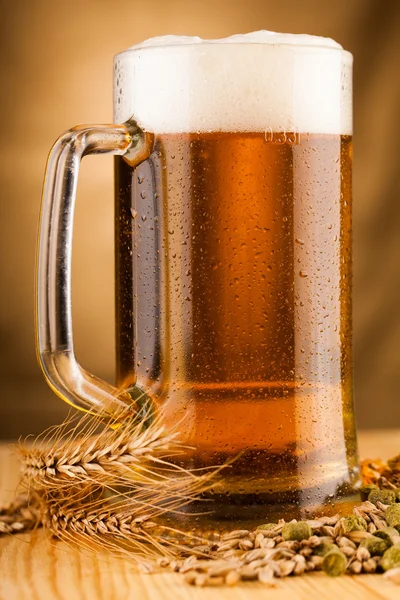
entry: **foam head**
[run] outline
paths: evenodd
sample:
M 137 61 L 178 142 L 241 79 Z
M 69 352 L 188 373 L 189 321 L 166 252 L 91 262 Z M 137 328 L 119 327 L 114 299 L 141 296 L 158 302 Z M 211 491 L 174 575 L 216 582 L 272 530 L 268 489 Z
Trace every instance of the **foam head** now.
M 352 56 L 333 40 L 314 36 L 285 34 L 262 31 L 215 40 L 203 40 L 197 37 L 171 36 L 152 38 L 116 56 L 114 66 L 114 121 L 121 123 L 133 118 L 147 131 L 162 133 L 225 131 L 230 132 L 293 131 L 332 134 L 352 134 Z

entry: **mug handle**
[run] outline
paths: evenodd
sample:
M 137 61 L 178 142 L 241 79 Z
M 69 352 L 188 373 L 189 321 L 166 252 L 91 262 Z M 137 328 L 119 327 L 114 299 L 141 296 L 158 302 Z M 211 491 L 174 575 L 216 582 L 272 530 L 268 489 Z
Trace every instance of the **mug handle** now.
M 129 393 L 120 391 L 110 384 L 93 375 L 81 367 L 75 358 L 73 338 L 71 302 L 71 270 L 73 223 L 77 184 L 81 159 L 87 155 L 105 153 L 120 155 L 126 154 L 130 164 L 138 164 L 148 155 L 149 134 L 144 133 L 133 121 L 122 125 L 86 125 L 76 126 L 59 137 L 49 155 L 44 183 L 38 242 L 36 289 L 36 341 L 38 360 L 48 384 L 58 396 L 76 408 L 105 417 L 119 418 L 133 413 L 135 402 Z

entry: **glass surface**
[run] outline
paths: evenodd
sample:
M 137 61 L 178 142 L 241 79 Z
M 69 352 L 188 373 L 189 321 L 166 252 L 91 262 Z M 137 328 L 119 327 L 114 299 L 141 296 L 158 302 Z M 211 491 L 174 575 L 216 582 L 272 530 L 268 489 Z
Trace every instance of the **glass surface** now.
M 130 110 L 139 124 L 154 133 L 153 152 L 139 165 L 123 156 L 116 158 L 116 281 L 117 383 L 123 390 L 134 385 L 157 403 L 171 427 L 179 423 L 180 439 L 192 447 L 180 461 L 186 466 L 204 467 L 234 460 L 206 505 L 216 511 L 216 519 L 266 517 L 282 506 L 296 516 L 310 512 L 338 510 L 331 502 L 355 498 L 358 468 L 352 392 L 351 243 L 351 184 L 352 162 L 351 99 L 351 56 L 339 49 L 299 46 L 218 45 L 135 48 L 116 57 L 115 117 L 127 117 Z M 264 82 L 275 82 L 272 91 Z

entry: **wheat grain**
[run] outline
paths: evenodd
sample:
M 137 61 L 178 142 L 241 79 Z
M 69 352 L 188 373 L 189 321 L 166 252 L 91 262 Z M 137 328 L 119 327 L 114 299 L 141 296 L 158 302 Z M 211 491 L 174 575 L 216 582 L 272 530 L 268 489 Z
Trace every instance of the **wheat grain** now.
M 84 437 L 84 432 L 80 439 L 72 442 L 69 436 L 60 439 L 50 448 L 42 444 L 40 438 L 33 448 L 19 447 L 22 458 L 22 476 L 37 488 L 44 487 L 48 490 L 52 485 L 58 489 L 64 485 L 68 486 L 73 482 L 92 482 L 95 476 L 118 478 L 122 476 L 132 475 L 132 466 L 139 466 L 143 459 L 156 461 L 158 455 L 171 450 L 176 439 L 176 434 L 166 434 L 164 427 L 157 424 L 144 431 L 141 424 L 133 420 L 114 430 L 104 430 L 101 435 Z M 135 473 L 136 477 L 143 474 L 140 468 Z M 174 449 L 176 454 L 180 448 L 176 443 Z M 84 416 L 83 421 L 88 418 Z
M 20 533 L 32 530 L 40 523 L 40 511 L 34 500 L 29 498 L 27 494 L 20 494 L 8 505 L 6 507 L 0 508 L 0 534 L 13 533 Z

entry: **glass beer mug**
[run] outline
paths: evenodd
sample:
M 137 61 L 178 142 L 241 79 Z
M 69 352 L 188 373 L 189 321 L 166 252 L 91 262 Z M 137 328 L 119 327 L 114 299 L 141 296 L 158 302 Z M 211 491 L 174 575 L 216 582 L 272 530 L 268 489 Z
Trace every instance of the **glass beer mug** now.
M 149 400 L 168 426 L 179 424 L 180 439 L 188 447 L 179 459 L 185 467 L 209 467 L 230 461 L 206 507 L 215 520 L 265 518 L 284 509 L 297 516 L 335 511 L 356 497 L 359 478 L 352 392 L 351 233 L 352 121 L 352 56 L 330 39 L 259 32 L 215 41 L 167 36 L 148 41 L 116 56 L 114 66 L 114 125 L 77 126 L 60 137 L 50 154 L 45 184 L 40 233 L 38 273 L 38 345 L 40 361 L 47 380 L 57 394 L 76 407 L 117 416 L 137 399 Z M 115 153 L 115 211 L 117 387 L 88 374 L 75 360 L 71 321 L 71 250 L 74 206 L 80 158 L 98 153 Z

